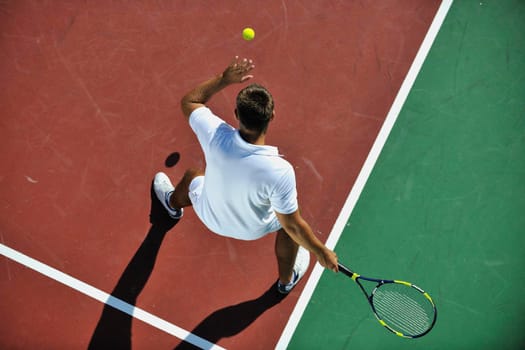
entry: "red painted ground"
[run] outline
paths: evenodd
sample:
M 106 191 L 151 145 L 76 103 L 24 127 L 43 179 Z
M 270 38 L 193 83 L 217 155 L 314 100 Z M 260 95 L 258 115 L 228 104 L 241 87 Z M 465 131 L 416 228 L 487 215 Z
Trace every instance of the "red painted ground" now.
M 275 297 L 265 294 L 277 278 L 272 236 L 256 242 L 239 242 L 212 235 L 199 223 L 190 208 L 183 219 L 164 236 L 148 236 L 147 247 L 139 249 L 150 228 L 150 184 L 155 171 L 164 170 L 177 179 L 186 167 L 204 164 L 197 141 L 179 113 L 178 100 L 192 86 L 223 69 L 234 55 L 253 57 L 256 64 L 255 81 L 267 85 L 275 97 L 277 117 L 267 138 L 295 165 L 303 215 L 325 241 L 436 11 L 439 1 L 396 0 L 351 2 L 319 1 L 306 4 L 298 1 L 238 2 L 178 1 L 138 2 L 64 2 L 0 1 L 0 242 L 107 292 L 136 300 L 136 305 L 168 321 L 229 348 L 269 349 L 275 345 L 303 286 L 276 305 Z M 174 349 L 181 341 L 150 326 L 111 311 L 103 313 L 104 305 L 2 257 L 0 269 L 0 349 L 86 349 L 89 343 L 104 344 L 108 334 L 115 343 L 136 349 Z M 236 87 L 215 96 L 210 107 L 231 121 Z M 256 40 L 245 43 L 239 34 L 245 25 L 256 28 Z M 166 169 L 165 160 L 172 152 L 180 152 L 180 161 L 171 169 Z M 128 265 L 136 253 L 137 265 Z

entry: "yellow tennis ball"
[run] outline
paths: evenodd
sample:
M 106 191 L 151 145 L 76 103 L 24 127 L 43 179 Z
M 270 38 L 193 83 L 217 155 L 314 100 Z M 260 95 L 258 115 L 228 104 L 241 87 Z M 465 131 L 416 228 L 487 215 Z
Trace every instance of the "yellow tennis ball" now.
M 247 27 L 248 28 L 243 29 L 242 34 L 243 38 L 248 41 L 250 41 L 254 39 L 255 35 L 255 31 L 251 28 Z

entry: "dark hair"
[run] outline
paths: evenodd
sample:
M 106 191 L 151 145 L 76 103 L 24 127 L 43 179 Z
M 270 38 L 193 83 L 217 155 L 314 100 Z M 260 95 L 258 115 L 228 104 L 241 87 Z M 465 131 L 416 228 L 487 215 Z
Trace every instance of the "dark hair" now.
M 264 87 L 258 84 L 251 84 L 243 89 L 238 93 L 236 101 L 237 115 L 240 121 L 247 129 L 256 131 L 261 133 L 266 131 L 269 123 L 273 116 L 274 104 L 273 98 L 269 91 Z

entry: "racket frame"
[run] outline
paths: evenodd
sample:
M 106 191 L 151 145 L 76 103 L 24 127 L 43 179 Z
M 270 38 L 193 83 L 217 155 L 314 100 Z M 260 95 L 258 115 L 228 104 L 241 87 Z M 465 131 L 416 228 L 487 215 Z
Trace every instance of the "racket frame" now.
M 421 337 L 427 334 L 433 328 L 437 318 L 437 309 L 434 302 L 428 293 L 419 287 L 411 283 L 400 280 L 392 280 L 371 278 L 360 275 L 354 272 L 347 267 L 340 263 L 338 265 L 339 271 L 346 275 L 355 281 L 365 295 L 368 302 L 371 307 L 374 314 L 379 323 L 385 328 L 391 332 L 403 338 L 410 338 L 412 339 Z M 376 311 L 373 301 L 374 295 L 378 288 L 385 284 L 389 284 L 390 283 L 395 283 L 404 285 L 415 289 L 423 295 L 431 304 L 434 312 L 433 313 L 434 317 L 430 326 L 425 332 L 415 335 L 410 335 L 404 334 L 392 328 L 383 320 L 379 316 Z M 377 283 L 377 284 L 370 294 L 366 290 L 359 280 L 365 280 L 371 282 Z

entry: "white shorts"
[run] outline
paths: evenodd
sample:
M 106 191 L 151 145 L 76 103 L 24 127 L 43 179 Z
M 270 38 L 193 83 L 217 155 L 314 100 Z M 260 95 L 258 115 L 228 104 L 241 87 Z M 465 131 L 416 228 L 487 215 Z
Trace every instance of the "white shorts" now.
M 203 189 L 204 185 L 204 176 L 196 176 L 191 182 L 189 186 L 189 195 L 190 201 L 191 201 L 195 211 L 199 212 L 198 207 L 199 209 L 199 199 Z
M 249 235 L 245 234 L 239 235 L 234 235 L 226 233 L 220 233 L 216 230 L 215 230 L 206 223 L 204 210 L 202 194 L 204 186 L 205 178 L 204 176 L 198 176 L 191 180 L 188 191 L 190 192 L 188 194 L 193 207 L 194 211 L 204 225 L 208 227 L 211 231 L 223 236 L 244 240 L 252 240 L 260 238 L 265 235 L 271 233 L 275 232 L 281 228 L 281 226 L 279 222 L 276 218 L 269 224 L 265 233 L 256 235 Z

